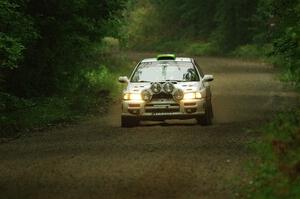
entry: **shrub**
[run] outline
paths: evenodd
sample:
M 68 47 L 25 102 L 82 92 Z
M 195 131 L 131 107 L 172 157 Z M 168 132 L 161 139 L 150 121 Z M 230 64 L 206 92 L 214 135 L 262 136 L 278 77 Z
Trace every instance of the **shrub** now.
M 14 67 L 16 67 L 19 60 L 23 58 L 22 55 L 22 51 L 24 50 L 24 46 L 19 42 L 15 39 L 7 36 L 0 32 L 0 56 L 1 54 L 0 63 L 0 67 L 16 68 Z
M 102 45 L 102 53 L 106 54 L 117 53 L 119 52 L 120 48 L 120 43 L 118 39 L 113 37 L 104 37 L 102 40 L 101 47 Z
M 240 46 L 234 50 L 231 54 L 234 56 L 242 58 L 250 59 L 265 58 L 271 54 L 272 50 L 272 45 L 270 44 L 265 45 L 261 46 L 259 46 L 250 44 L 248 45 Z
M 287 28 L 282 36 L 274 41 L 274 53 L 273 51 L 274 59 L 274 64 L 278 66 L 282 69 L 284 74 L 282 80 L 289 82 L 291 82 L 295 87 L 300 88 L 300 62 L 299 58 L 300 54 L 300 47 L 299 43 L 300 35 L 300 26 L 298 25 L 299 26 Z
M 187 47 L 184 51 L 185 53 L 197 56 L 210 55 L 215 55 L 219 54 L 218 50 L 214 44 L 212 43 L 191 43 L 191 44 L 187 46 Z
M 117 80 L 119 73 L 125 73 L 128 69 L 128 63 L 124 57 L 125 61 L 117 67 L 111 66 L 113 70 L 104 65 L 101 65 L 96 68 L 85 68 L 80 71 L 70 84 L 65 93 L 58 96 L 24 99 L 5 93 L 0 93 L 0 129 L 1 127 L 0 137 L 12 137 L 27 129 L 39 129 L 55 124 L 73 121 L 87 114 L 95 114 L 102 113 L 107 110 L 108 106 L 113 100 L 117 100 L 121 87 Z
M 251 176 L 254 176 L 250 183 L 245 186 L 242 195 L 244 194 L 250 198 L 293 198 L 300 198 L 300 109 L 279 114 L 276 119 L 262 129 L 262 138 L 259 142 L 255 141 L 252 145 L 259 157 L 256 161 L 253 161 L 250 171 Z
M 103 65 L 98 68 L 99 69 L 92 70 L 86 73 L 85 76 L 88 82 L 88 87 L 87 89 L 89 93 L 91 93 L 101 96 L 99 97 L 106 97 L 102 94 L 106 93 L 109 95 L 105 96 L 110 98 L 108 99 L 112 99 L 116 97 L 119 91 L 119 84 L 117 84 L 117 74 L 115 74 L 108 70 L 109 69 L 105 66 Z
M 186 44 L 186 41 L 182 40 L 176 40 L 178 41 L 172 40 L 171 40 L 168 38 L 161 38 L 158 42 L 154 43 L 152 49 L 153 50 L 160 52 L 177 53 L 181 53 L 183 50 Z
M 73 120 L 74 116 L 73 115 L 74 112 L 70 109 L 70 103 L 69 99 L 61 97 L 37 98 L 28 100 L 28 99 L 17 98 L 17 97 L 3 93 L 1 93 L 0 100 L 0 129 L 1 127 L 0 137 L 9 137 L 17 135 L 21 131 L 28 129 L 37 128 L 42 128 L 46 126 Z

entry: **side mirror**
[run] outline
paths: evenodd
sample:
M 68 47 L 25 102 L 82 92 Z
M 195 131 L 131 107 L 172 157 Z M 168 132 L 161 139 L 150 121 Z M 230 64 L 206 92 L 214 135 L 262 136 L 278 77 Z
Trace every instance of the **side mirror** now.
M 203 82 L 209 82 L 214 80 L 214 79 L 213 75 L 204 75 L 203 80 Z
M 122 83 L 128 83 L 129 81 L 128 77 L 126 76 L 123 76 L 119 77 L 119 82 Z

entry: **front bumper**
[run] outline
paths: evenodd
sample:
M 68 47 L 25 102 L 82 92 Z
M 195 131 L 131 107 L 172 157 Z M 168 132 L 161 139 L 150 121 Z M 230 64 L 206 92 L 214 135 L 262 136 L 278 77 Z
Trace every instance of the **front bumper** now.
M 176 102 L 173 100 L 166 100 L 162 99 L 158 100 L 153 100 L 147 103 L 143 100 L 137 101 L 139 100 L 124 100 L 122 103 L 122 116 L 139 118 L 141 120 L 155 120 L 178 119 L 187 119 L 196 118 L 200 116 L 205 114 L 205 110 L 206 102 L 205 98 L 201 98 L 203 99 L 199 99 L 181 100 L 180 102 Z

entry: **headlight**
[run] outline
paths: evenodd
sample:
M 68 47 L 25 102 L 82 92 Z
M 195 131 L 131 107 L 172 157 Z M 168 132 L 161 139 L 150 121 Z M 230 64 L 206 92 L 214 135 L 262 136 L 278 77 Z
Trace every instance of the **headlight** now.
M 126 100 L 142 100 L 142 98 L 141 94 L 137 94 L 128 93 L 124 94 L 123 99 Z
M 183 99 L 198 99 L 202 98 L 202 96 L 200 92 L 196 92 L 194 93 L 185 93 Z

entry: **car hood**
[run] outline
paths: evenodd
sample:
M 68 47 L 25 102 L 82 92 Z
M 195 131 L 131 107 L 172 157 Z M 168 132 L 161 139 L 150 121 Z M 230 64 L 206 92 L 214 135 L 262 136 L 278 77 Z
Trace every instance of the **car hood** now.
M 176 82 L 178 83 L 173 83 L 173 84 L 175 88 L 183 90 L 185 92 L 194 92 L 198 91 L 201 87 L 201 83 L 199 82 Z M 129 83 L 126 90 L 124 91 L 129 92 L 136 93 L 140 93 L 144 90 L 150 89 L 151 85 L 150 81 L 145 83 L 143 82 L 141 83 Z

